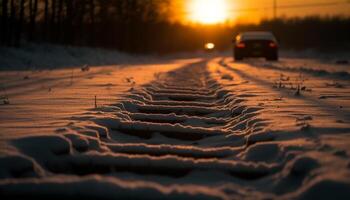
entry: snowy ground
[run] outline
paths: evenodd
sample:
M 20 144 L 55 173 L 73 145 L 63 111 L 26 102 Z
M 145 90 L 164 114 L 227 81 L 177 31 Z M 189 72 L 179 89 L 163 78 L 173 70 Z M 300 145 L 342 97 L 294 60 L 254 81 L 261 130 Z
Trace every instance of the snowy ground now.
M 65 197 L 114 199 L 119 198 L 144 199 L 350 199 L 350 65 L 309 59 L 283 58 L 278 62 L 267 62 L 258 58 L 235 63 L 230 57 L 217 56 L 210 58 L 193 58 L 189 59 L 147 62 L 141 60 L 134 64 L 96 66 L 84 71 L 80 67 L 0 72 L 1 96 L 8 98 L 9 104 L 0 105 L 0 191 L 3 196 L 10 198 L 32 197 L 61 199 Z

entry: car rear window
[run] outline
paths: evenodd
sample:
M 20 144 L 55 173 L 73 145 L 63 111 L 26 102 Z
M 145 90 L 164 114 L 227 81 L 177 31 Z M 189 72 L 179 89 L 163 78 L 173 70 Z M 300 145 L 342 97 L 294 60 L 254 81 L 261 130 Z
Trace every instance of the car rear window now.
M 243 33 L 240 38 L 243 40 L 273 40 L 275 39 L 273 35 L 271 33 L 259 32 L 255 32 L 253 33 Z

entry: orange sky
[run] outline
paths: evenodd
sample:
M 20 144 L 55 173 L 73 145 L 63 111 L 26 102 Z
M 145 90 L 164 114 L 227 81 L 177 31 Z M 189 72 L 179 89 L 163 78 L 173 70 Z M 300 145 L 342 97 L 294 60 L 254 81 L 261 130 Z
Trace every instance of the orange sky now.
M 309 15 L 343 15 L 350 16 L 350 1 L 344 0 L 276 0 L 278 8 L 277 11 L 277 16 L 292 17 L 301 17 Z M 227 2 L 226 10 L 227 20 L 234 22 L 257 22 L 263 18 L 271 18 L 273 15 L 273 0 L 224 0 Z M 215 2 L 217 0 L 173 0 L 175 6 L 180 9 L 177 9 L 179 13 L 177 18 L 183 19 L 183 21 L 187 21 L 193 22 L 193 20 L 189 19 L 193 12 L 193 10 L 189 9 L 188 6 L 192 1 L 202 1 L 203 3 L 213 1 Z M 310 5 L 307 7 L 302 7 L 286 8 L 283 6 L 296 5 L 304 5 L 306 4 Z M 318 5 L 320 6 L 312 5 L 309 4 L 326 4 L 336 3 L 333 5 Z

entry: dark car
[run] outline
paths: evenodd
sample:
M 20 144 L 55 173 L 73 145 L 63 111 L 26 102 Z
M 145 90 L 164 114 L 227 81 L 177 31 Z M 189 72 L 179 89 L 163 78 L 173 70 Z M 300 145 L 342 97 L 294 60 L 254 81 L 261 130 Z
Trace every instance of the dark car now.
M 260 31 L 258 32 L 247 32 L 241 33 L 237 35 L 235 40 L 234 41 L 234 55 L 233 55 L 235 60 L 242 60 L 243 58 L 252 57 L 264 57 L 268 60 L 270 60 L 274 61 L 278 60 L 278 43 L 274 35 L 270 32 L 264 32 Z

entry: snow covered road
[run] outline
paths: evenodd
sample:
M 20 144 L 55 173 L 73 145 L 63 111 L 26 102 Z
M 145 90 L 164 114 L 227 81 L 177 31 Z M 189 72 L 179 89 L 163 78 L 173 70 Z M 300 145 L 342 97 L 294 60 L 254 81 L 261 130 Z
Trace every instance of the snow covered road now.
M 259 60 L 249 60 L 238 63 L 227 57 L 210 58 L 179 60 L 163 64 L 135 65 L 123 67 L 94 67 L 87 72 L 71 69 L 37 72 L 18 82 L 18 77 L 28 76 L 28 72 L 1 72 L 1 80 L 11 103 L 0 107 L 1 150 L 0 159 L 0 193 L 9 198 L 17 197 L 55 198 L 94 198 L 113 199 L 120 198 L 143 199 L 350 199 L 350 84 L 347 66 L 326 66 L 319 63 L 284 59 L 280 62 L 272 63 Z M 94 108 L 94 95 L 97 95 L 97 107 Z M 307 63 L 302 69 L 297 62 Z

